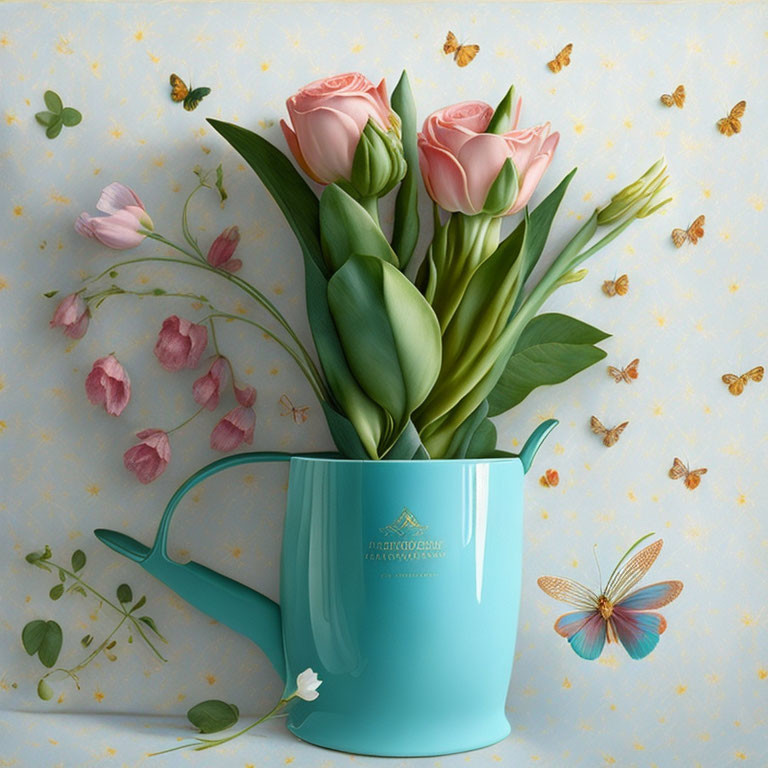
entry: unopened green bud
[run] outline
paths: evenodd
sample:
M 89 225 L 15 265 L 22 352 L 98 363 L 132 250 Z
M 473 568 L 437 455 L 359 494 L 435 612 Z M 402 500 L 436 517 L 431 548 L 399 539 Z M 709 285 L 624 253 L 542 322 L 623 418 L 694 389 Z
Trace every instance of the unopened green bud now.
M 613 196 L 610 203 L 598 211 L 597 225 L 608 225 L 622 218 L 629 213 L 633 218 L 640 217 L 641 211 L 644 217 L 661 207 L 654 202 L 655 196 L 667 185 L 666 167 L 664 159 L 660 158 L 638 179 Z
M 501 134 L 506 133 L 514 128 L 515 116 L 518 108 L 515 99 L 515 91 L 514 86 L 511 86 L 497 107 L 486 130 L 486 133 Z
M 369 119 L 356 148 L 349 185 L 354 194 L 361 198 L 377 198 L 389 193 L 405 174 L 406 168 L 398 120 L 393 116 L 392 128 L 384 131 L 375 120 Z
M 585 278 L 588 273 L 588 269 L 582 269 L 580 270 L 573 270 L 561 276 L 555 283 L 555 287 L 559 287 L 571 283 L 579 282 Z

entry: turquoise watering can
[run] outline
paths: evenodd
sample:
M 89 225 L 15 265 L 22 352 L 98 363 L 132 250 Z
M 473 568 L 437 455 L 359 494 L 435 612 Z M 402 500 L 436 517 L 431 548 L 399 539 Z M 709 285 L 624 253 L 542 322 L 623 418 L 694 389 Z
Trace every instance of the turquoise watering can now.
M 297 674 L 310 666 L 323 682 L 316 701 L 293 700 L 286 725 L 299 738 L 314 744 L 353 753 L 386 756 L 428 756 L 466 751 L 495 743 L 510 733 L 504 707 L 512 668 L 521 585 L 523 522 L 523 476 L 542 442 L 557 422 L 549 419 L 536 429 L 516 458 L 412 461 L 367 461 L 339 459 L 330 454 L 243 453 L 221 459 L 196 472 L 174 494 L 164 511 L 152 549 L 121 533 L 99 528 L 94 535 L 114 550 L 136 562 L 201 611 L 258 643 L 285 683 L 285 694 L 294 693 Z M 173 513 L 184 494 L 211 475 L 242 463 L 291 461 L 281 564 L 280 605 L 250 588 L 195 562 L 179 563 L 167 556 L 167 537 Z

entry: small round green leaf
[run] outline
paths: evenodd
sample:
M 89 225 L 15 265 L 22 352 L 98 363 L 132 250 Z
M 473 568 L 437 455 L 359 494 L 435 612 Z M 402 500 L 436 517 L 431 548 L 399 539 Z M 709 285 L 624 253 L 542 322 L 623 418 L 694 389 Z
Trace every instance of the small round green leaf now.
M 65 107 L 61 113 L 61 118 L 63 125 L 70 127 L 78 125 L 82 120 L 82 114 L 77 110 L 70 107 Z
M 52 113 L 48 111 L 42 111 L 35 114 L 35 118 L 38 123 L 47 127 L 58 117 Z
M 131 587 L 127 584 L 121 584 L 117 589 L 117 597 L 120 603 L 130 603 L 133 599 L 133 595 Z
M 85 566 L 86 562 L 86 555 L 82 550 L 78 549 L 72 554 L 71 561 L 72 567 L 75 572 L 79 571 Z
M 239 711 L 238 707 L 220 700 L 207 700 L 196 705 L 189 710 L 187 714 L 188 720 L 203 733 L 213 733 L 221 731 L 234 725 L 239 720 Z
M 46 135 L 49 139 L 53 139 L 57 137 L 60 133 L 62 128 L 62 122 L 60 118 L 56 118 L 54 122 L 48 127 L 46 131 Z
M 61 99 L 58 94 L 48 89 L 44 94 L 44 100 L 47 107 L 50 111 L 57 115 L 61 113 L 63 108 L 63 104 Z
M 40 699 L 45 700 L 49 700 L 53 697 L 54 693 L 52 688 L 45 679 L 40 679 L 37 688 L 37 693 Z
M 35 620 L 26 624 L 22 631 L 22 643 L 26 651 L 30 655 L 34 655 L 38 650 L 45 636 L 47 629 L 46 621 L 42 620 Z
M 49 597 L 53 600 L 57 600 L 63 595 L 64 589 L 64 584 L 60 583 L 51 588 L 49 593 Z
M 57 660 L 63 643 L 63 636 L 61 628 L 55 621 L 49 620 L 46 624 L 46 631 L 38 650 L 38 654 L 41 662 L 48 668 L 53 667 Z

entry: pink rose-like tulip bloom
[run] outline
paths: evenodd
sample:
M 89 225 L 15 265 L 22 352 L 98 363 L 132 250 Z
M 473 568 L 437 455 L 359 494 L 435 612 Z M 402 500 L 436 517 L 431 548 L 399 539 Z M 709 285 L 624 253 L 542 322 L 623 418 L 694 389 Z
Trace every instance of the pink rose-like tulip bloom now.
M 85 301 L 77 294 L 70 294 L 59 303 L 50 322 L 50 327 L 62 327 L 66 336 L 76 339 L 82 338 L 85 334 L 89 323 L 90 313 Z
M 211 266 L 231 272 L 235 272 L 242 267 L 242 261 L 239 259 L 233 259 L 232 257 L 238 245 L 240 238 L 239 230 L 237 226 L 230 226 L 224 230 L 214 241 L 211 246 L 207 255 L 207 261 Z
M 292 126 L 281 120 L 281 127 L 289 147 L 301 168 L 313 179 L 321 184 L 350 179 L 355 150 L 370 117 L 385 131 L 390 130 L 392 116 L 384 78 L 376 87 L 360 73 L 347 73 L 319 80 L 305 86 L 288 99 L 286 103 Z
M 145 237 L 139 230 L 153 231 L 153 223 L 138 196 L 128 187 L 115 181 L 103 190 L 95 208 L 108 215 L 95 218 L 83 211 L 75 223 L 75 230 L 83 236 L 96 239 L 107 247 L 118 250 L 130 249 L 139 245 Z
M 253 440 L 254 430 L 256 418 L 255 413 L 251 407 L 238 406 L 226 414 L 215 426 L 210 436 L 210 447 L 215 450 L 224 451 L 229 451 L 233 450 L 243 443 L 251 444 Z
M 124 368 L 112 354 L 95 361 L 92 368 L 85 381 L 85 388 L 88 399 L 94 405 L 102 404 L 107 413 L 114 416 L 119 416 L 130 401 L 131 389 L 130 380 Z
M 500 135 L 485 133 L 493 114 L 492 106 L 480 101 L 467 101 L 436 111 L 425 120 L 422 131 L 418 136 L 420 168 L 428 193 L 437 204 L 447 211 L 473 215 L 482 211 L 490 189 L 507 158 L 511 159 L 517 171 L 519 190 L 513 205 L 501 215 L 513 214 L 525 207 L 551 161 L 559 139 L 559 133 L 550 133 L 550 123 L 527 129 L 516 130 L 521 104 L 518 99 L 512 130 Z
M 177 371 L 185 368 L 195 368 L 198 364 L 201 356 L 207 345 L 207 328 L 174 315 L 164 320 L 153 352 L 164 369 L 171 371 Z
M 137 479 L 143 484 L 148 484 L 152 482 L 164 472 L 171 458 L 171 449 L 168 435 L 163 430 L 155 429 L 146 429 L 136 434 L 142 442 L 127 450 L 124 455 L 124 466 L 136 475 Z
M 222 356 L 217 356 L 214 359 L 207 373 L 196 380 L 193 384 L 193 397 L 196 402 L 210 411 L 214 411 L 218 406 L 220 397 L 221 389 L 226 383 L 228 371 L 228 364 L 226 358 Z

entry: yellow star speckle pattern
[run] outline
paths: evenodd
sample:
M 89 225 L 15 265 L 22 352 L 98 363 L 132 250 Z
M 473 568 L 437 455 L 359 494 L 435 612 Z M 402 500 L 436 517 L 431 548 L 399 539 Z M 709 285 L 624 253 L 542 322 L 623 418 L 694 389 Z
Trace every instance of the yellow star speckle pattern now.
M 543 447 L 526 487 L 525 557 L 519 634 L 507 708 L 513 734 L 505 742 L 471 754 L 441 757 L 439 766 L 687 766 L 766 765 L 768 705 L 766 466 L 768 379 L 732 397 L 719 377 L 768 363 L 766 178 L 768 106 L 764 97 L 768 7 L 763 3 L 227 3 L 94 3 L 0 4 L 0 163 L 0 312 L 0 423 L 3 590 L 0 617 L 6 640 L 0 650 L 0 765 L 133 766 L 190 732 L 183 713 L 197 701 L 219 697 L 252 714 L 267 712 L 284 689 L 264 656 L 250 641 L 207 619 L 131 563 L 106 550 L 90 533 L 96 527 L 115 528 L 149 542 L 164 504 L 186 476 L 218 456 L 207 447 L 210 430 L 224 410 L 195 419 L 173 442 L 172 463 L 158 482 L 142 487 L 122 467 L 122 455 L 141 428 L 173 426 L 191 415 L 193 370 L 172 374 L 158 368 L 151 346 L 166 315 L 201 318 L 205 306 L 185 299 L 110 299 L 96 312 L 86 337 L 76 342 L 47 327 L 57 299 L 41 298 L 50 289 L 68 293 L 119 256 L 75 234 L 72 224 L 82 210 L 93 211 L 101 189 L 116 179 L 136 189 L 160 232 L 180 242 L 180 213 L 197 165 L 224 168 L 227 203 L 202 192 L 193 203 L 190 228 L 204 250 L 227 225 L 240 226 L 243 274 L 273 300 L 310 344 L 305 318 L 302 260 L 296 242 L 254 174 L 205 123 L 206 116 L 239 122 L 286 149 L 279 125 L 286 97 L 310 80 L 353 69 L 393 87 L 403 67 L 409 71 L 421 119 L 437 107 L 471 98 L 496 103 L 512 82 L 523 99 L 522 126 L 549 121 L 562 138 L 534 204 L 574 166 L 579 167 L 551 236 L 556 243 L 662 153 L 667 157 L 674 200 L 663 213 L 639 223 L 588 262 L 586 280 L 558 291 L 547 306 L 608 331 L 606 360 L 558 387 L 537 389 L 514 413 L 498 419 L 499 447 L 514 451 L 543 417 L 561 420 L 555 438 Z M 686 583 L 680 598 L 662 610 L 669 624 L 655 652 L 639 663 L 611 645 L 596 664 L 579 659 L 551 627 L 565 609 L 537 589 L 538 575 L 565 575 L 597 588 L 593 544 L 604 574 L 632 541 L 653 529 L 666 543 L 646 582 L 674 578 Z M 173 556 L 202 562 L 277 598 L 286 470 L 250 468 L 211 478 L 183 503 L 170 536 Z M 47 544 L 62 561 L 78 546 L 88 553 L 87 578 L 108 594 L 127 581 L 169 641 L 163 665 L 139 643 L 118 634 L 117 661 L 98 660 L 82 672 L 79 692 L 71 681 L 52 679 L 55 697 L 41 702 L 34 692 L 43 667 L 17 641 L 25 622 L 53 618 L 64 627 L 63 659 L 76 664 L 81 635 L 103 636 L 113 628 L 95 600 L 70 594 L 53 603 L 47 595 L 55 580 L 26 564 L 23 555 Z M 288 356 L 249 325 L 221 322 L 218 341 L 258 394 L 255 450 L 318 451 L 331 447 L 318 405 Z M 351 758 L 298 743 L 279 720 L 204 757 L 205 766 L 294 765 L 336 768 Z M 174 268 L 140 264 L 120 269 L 120 284 L 204 293 L 231 314 L 260 321 L 259 309 L 235 291 Z M 82 383 L 93 361 L 112 350 L 127 367 L 133 383 L 133 400 L 118 420 L 87 402 Z M 83 113 L 83 122 L 50 141 L 35 120 L 47 87 Z M 170 101 L 170 72 L 212 91 L 193 113 Z M 440 50 L 448 28 L 481 46 L 475 61 L 461 70 Z M 674 456 L 709 471 L 695 492 L 666 477 Z M 588 429 L 592 413 L 608 424 L 631 421 L 619 444 L 607 450 Z M 741 98 L 748 102 L 741 133 L 726 139 L 714 125 Z M 705 237 L 675 250 L 669 232 L 706 214 Z M 615 385 L 604 366 L 624 366 L 640 357 L 639 380 Z M 282 414 L 281 394 L 311 409 L 304 425 Z M 627 296 L 605 297 L 601 283 L 627 273 L 631 284 Z M 554 76 L 545 63 L 570 41 L 572 64 Z M 682 111 L 659 103 L 681 82 L 689 95 Z M 194 756 L 176 753 L 151 759 L 156 767 L 192 764 Z M 559 470 L 559 487 L 544 488 L 536 480 L 548 466 Z M 169 255 L 148 241 L 126 256 Z M 356 757 L 359 766 L 418 764 Z M 391 224 L 391 205 L 383 205 L 382 219 Z

